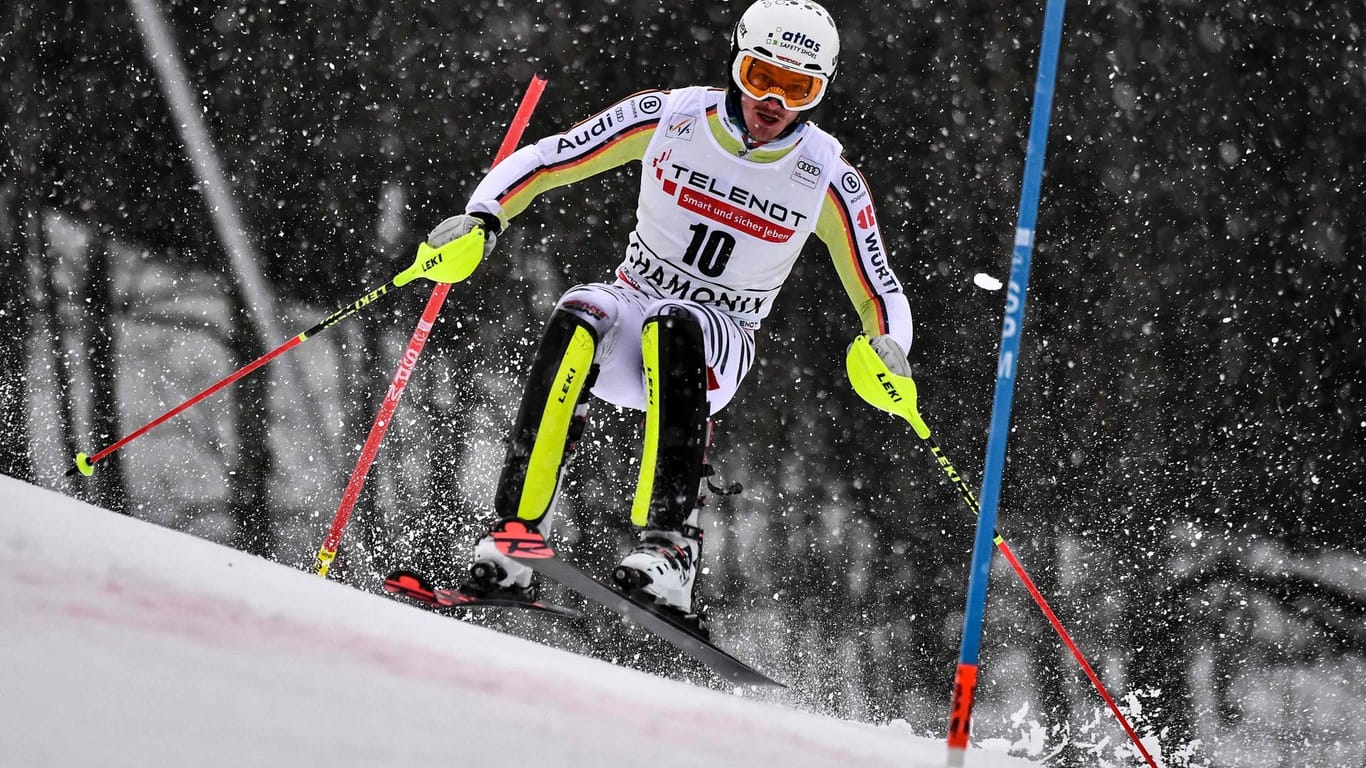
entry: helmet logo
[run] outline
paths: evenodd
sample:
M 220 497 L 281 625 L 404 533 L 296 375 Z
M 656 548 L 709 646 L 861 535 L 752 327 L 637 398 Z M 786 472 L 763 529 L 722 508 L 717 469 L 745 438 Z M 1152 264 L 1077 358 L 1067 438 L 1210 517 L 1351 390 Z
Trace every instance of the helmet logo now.
M 779 28 L 767 34 L 767 43 L 774 46 L 814 53 L 818 53 L 822 47 L 820 43 L 801 32 L 785 31 Z

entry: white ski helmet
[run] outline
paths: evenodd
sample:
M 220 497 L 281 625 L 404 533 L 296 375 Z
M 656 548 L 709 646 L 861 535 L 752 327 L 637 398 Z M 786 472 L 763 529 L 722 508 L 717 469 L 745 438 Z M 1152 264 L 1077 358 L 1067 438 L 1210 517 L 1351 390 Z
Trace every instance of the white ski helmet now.
M 820 101 L 836 71 L 839 48 L 839 36 L 833 19 L 823 7 L 810 0 L 757 0 L 742 15 L 735 27 L 733 38 L 732 79 L 741 92 L 757 99 L 779 97 L 788 109 L 800 111 L 812 108 Z

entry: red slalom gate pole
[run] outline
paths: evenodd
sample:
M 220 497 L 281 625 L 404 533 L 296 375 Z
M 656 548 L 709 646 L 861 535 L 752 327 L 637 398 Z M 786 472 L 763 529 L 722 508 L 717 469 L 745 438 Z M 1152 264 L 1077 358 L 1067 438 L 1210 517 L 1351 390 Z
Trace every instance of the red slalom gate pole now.
M 450 283 L 438 283 L 435 287 L 400 362 L 350 478 L 331 526 L 317 554 L 313 571 L 325 579 L 335 558 L 354 507 L 400 398 L 440 312 L 450 288 Z M 497 165 L 514 150 L 546 85 L 546 79 L 539 72 L 531 80 L 491 165 Z

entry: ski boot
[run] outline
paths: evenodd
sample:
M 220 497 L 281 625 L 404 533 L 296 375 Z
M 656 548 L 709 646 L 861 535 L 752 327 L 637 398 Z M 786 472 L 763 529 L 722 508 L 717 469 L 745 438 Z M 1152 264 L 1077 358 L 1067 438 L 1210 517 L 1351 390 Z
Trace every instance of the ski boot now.
M 705 618 L 694 607 L 694 594 L 701 551 L 702 529 L 685 525 L 682 531 L 646 529 L 641 532 L 639 540 L 630 552 L 613 571 L 612 578 L 618 589 L 639 602 L 652 606 L 705 639 L 709 636 Z
M 507 557 L 495 547 L 492 530 L 475 545 L 473 559 L 469 568 L 469 578 L 459 587 L 459 591 L 482 599 L 500 598 L 533 602 L 538 599 L 539 584 L 531 567 Z

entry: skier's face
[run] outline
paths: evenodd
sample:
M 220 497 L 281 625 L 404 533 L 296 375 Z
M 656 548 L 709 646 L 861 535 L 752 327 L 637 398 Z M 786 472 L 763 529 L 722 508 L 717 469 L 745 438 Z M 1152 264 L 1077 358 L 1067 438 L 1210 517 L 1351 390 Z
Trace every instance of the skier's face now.
M 751 137 L 760 142 L 772 141 L 796 121 L 799 113 L 785 108 L 778 98 L 768 98 L 760 101 L 742 93 L 740 97 L 743 117 Z

